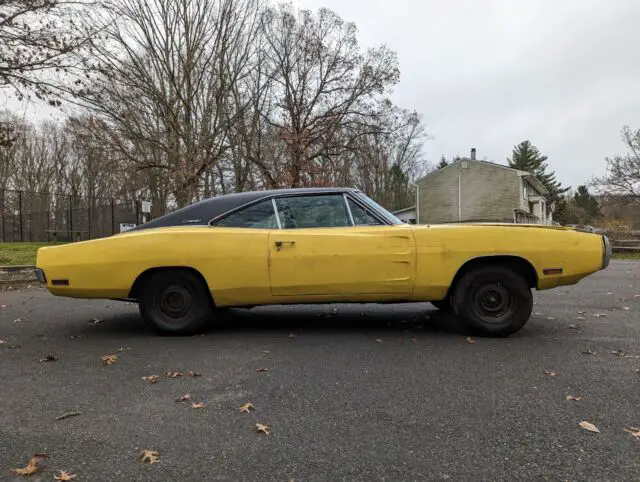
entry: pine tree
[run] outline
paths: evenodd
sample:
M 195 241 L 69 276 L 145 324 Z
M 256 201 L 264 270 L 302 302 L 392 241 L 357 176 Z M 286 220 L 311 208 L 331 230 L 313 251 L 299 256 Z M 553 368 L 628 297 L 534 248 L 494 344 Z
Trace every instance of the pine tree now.
M 449 165 L 449 163 L 446 159 L 444 155 L 441 158 L 440 162 L 437 165 L 437 169 L 441 169 Z
M 588 188 L 584 185 L 582 185 L 577 188 L 577 191 L 574 195 L 574 199 L 577 205 L 585 211 L 588 220 L 600 216 L 600 207 L 598 201 L 589 193 Z
M 558 201 L 562 195 L 569 190 L 569 187 L 562 187 L 561 183 L 556 180 L 554 171 L 548 171 L 547 156 L 542 155 L 536 147 L 532 145 L 530 141 L 526 140 L 513 147 L 512 157 L 508 161 L 509 166 L 518 169 L 531 173 L 542 183 L 549 192 L 547 200 L 553 202 Z

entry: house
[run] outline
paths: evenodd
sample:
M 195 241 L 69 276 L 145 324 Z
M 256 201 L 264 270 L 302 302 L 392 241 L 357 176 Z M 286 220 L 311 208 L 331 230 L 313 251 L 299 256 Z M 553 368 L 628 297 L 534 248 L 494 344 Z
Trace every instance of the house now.
M 462 158 L 451 164 L 428 174 L 416 182 L 416 200 L 415 215 L 418 224 L 454 223 L 459 222 L 496 222 L 542 224 L 552 224 L 551 211 L 547 206 L 546 196 L 549 192 L 540 181 L 530 173 L 502 165 L 476 159 L 476 150 L 472 149 L 470 158 Z
M 416 216 L 415 205 L 396 211 L 392 213 L 398 218 L 404 222 L 410 224 L 416 224 Z

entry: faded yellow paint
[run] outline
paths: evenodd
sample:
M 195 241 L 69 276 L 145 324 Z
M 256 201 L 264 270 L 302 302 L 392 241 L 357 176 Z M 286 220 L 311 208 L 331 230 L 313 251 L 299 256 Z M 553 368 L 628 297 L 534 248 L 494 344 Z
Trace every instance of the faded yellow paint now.
M 454 225 L 412 226 L 408 225 L 280 230 L 208 227 L 177 227 L 142 230 L 101 239 L 39 249 L 36 265 L 46 273 L 48 290 L 56 295 L 83 298 L 127 298 L 137 277 L 148 269 L 164 267 L 187 267 L 197 270 L 205 278 L 217 306 L 228 306 L 339 301 L 426 301 L 443 299 L 459 268 L 474 258 L 499 255 L 516 256 L 527 261 L 536 269 L 539 290 L 576 283 L 584 277 L 601 269 L 603 258 L 602 236 L 559 228 L 516 225 Z M 563 268 L 562 274 L 544 275 L 544 268 Z M 69 279 L 69 286 L 53 286 L 51 280 Z

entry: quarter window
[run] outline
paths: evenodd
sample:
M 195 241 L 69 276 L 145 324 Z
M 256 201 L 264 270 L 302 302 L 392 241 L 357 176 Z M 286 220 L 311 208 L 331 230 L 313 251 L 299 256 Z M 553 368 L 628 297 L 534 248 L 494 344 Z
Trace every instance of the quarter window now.
M 268 229 L 278 229 L 278 225 L 277 220 L 271 199 L 253 205 L 231 214 L 214 223 L 215 226 L 226 227 L 230 227 Z
M 285 229 L 306 228 L 329 227 L 344 227 L 352 225 L 350 221 L 344 198 L 341 194 L 339 195 L 299 196 L 276 199 L 276 204 L 282 228 Z
M 358 226 L 369 225 L 379 225 L 381 224 L 376 217 L 372 215 L 369 211 L 354 202 L 350 199 L 348 199 L 348 204 L 353 218 L 354 224 Z

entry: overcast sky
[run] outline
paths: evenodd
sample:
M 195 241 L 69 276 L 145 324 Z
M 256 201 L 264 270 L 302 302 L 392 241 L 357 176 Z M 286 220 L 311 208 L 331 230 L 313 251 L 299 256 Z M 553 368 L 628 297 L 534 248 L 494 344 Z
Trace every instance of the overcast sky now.
M 432 137 L 425 146 L 429 162 L 437 162 L 440 156 L 468 155 L 470 147 L 476 147 L 479 158 L 505 164 L 514 144 L 528 139 L 549 157 L 549 163 L 561 182 L 574 187 L 604 172 L 605 158 L 623 150 L 619 132 L 625 124 L 640 129 L 640 0 L 296 0 L 301 7 L 315 10 L 323 6 L 332 9 L 344 19 L 356 23 L 362 48 L 385 44 L 399 54 L 401 79 L 393 98 L 400 106 L 416 110 L 423 114 L 427 130 Z

